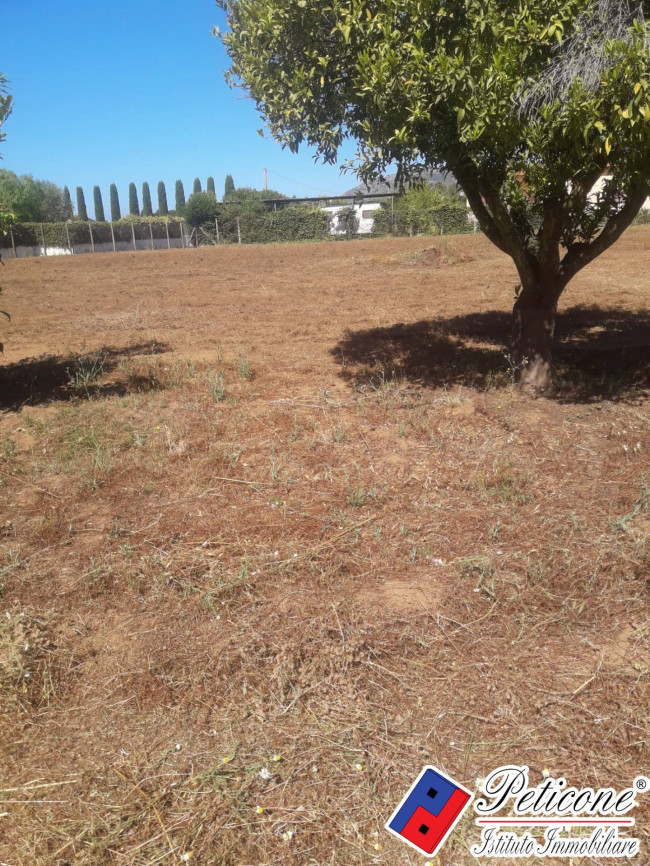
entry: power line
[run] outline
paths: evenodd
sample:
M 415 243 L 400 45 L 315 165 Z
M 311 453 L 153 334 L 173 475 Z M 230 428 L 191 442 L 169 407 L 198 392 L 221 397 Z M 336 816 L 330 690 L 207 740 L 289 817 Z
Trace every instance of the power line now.
M 325 190 L 321 188 L 317 188 L 297 181 L 293 180 L 278 173 L 272 170 L 268 169 L 267 171 L 272 174 L 288 182 L 299 185 L 312 190 L 325 193 L 331 197 L 335 197 L 341 195 L 337 193 L 334 193 L 330 190 Z

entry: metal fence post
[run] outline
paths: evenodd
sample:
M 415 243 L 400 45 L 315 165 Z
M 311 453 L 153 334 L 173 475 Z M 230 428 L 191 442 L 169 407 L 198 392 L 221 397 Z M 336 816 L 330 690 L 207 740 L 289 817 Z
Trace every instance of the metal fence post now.
M 89 230 L 91 245 L 92 252 L 95 253 L 95 246 L 93 234 L 92 230 L 92 226 L 91 222 L 88 222 Z
M 71 241 L 70 235 L 69 226 L 68 222 L 66 222 L 66 233 L 68 245 L 68 247 L 72 253 L 70 254 L 74 254 L 74 247 Z
M 134 251 L 137 251 L 137 247 L 135 235 L 134 224 L 132 221 L 131 225 L 132 229 L 132 238 Z
M 165 228 L 166 232 L 167 244 L 168 249 L 172 248 L 171 247 L 170 243 L 169 226 L 167 222 L 165 222 Z
M 240 244 L 242 243 L 241 234 L 240 223 L 240 219 L 241 218 L 237 217 L 237 223 L 238 243 Z
M 180 227 L 180 231 L 181 247 L 183 249 L 185 248 L 184 235 L 184 231 L 183 220 L 181 219 L 179 223 Z
M 150 226 L 151 247 L 152 250 L 156 249 L 155 248 L 153 234 L 153 229 L 151 221 L 149 224 Z
M 17 252 L 13 230 L 10 226 L 10 233 L 12 246 L 14 257 L 15 258 L 17 258 Z
M 113 222 L 110 223 L 111 233 L 112 239 L 113 251 L 116 252 L 116 245 Z
M 216 240 L 218 245 L 220 242 L 220 235 L 219 231 L 218 218 L 215 218 L 216 236 Z
M 43 246 L 44 256 L 47 256 L 47 248 L 45 240 L 43 224 L 41 222 L 40 227 L 42 242 Z

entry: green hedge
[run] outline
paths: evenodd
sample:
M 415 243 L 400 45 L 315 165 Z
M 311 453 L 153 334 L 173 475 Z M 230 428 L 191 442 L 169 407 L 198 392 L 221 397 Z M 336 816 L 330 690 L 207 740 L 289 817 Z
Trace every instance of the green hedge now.
M 269 211 L 262 213 L 238 212 L 233 208 L 223 208 L 218 216 L 219 230 L 219 239 L 221 243 L 238 243 L 237 219 L 239 219 L 242 243 L 259 243 L 292 242 L 315 240 L 327 240 L 330 236 L 330 222 L 327 212 L 296 206 L 288 206 L 274 211 Z M 216 226 L 211 223 L 203 226 L 199 234 L 199 243 L 209 243 L 216 240 Z
M 92 222 L 92 235 L 95 244 L 112 243 L 111 224 L 117 242 L 132 242 L 132 225 L 134 229 L 136 240 L 151 240 L 150 225 L 154 239 L 167 240 L 165 225 L 169 226 L 170 239 L 180 238 L 180 221 L 155 219 L 146 220 L 121 220 L 112 224 L 108 222 Z M 66 223 L 43 223 L 42 229 L 47 247 L 67 248 L 68 244 L 68 234 L 72 245 L 91 244 L 89 224 L 84 221 L 72 220 L 66 227 Z M 16 246 L 42 246 L 41 223 L 20 223 L 13 226 L 13 235 Z
M 446 205 L 425 210 L 395 209 L 394 214 L 384 206 L 375 212 L 373 226 L 373 235 L 378 237 L 390 235 L 397 236 L 405 236 L 421 234 L 429 235 L 473 233 L 475 225 L 470 221 L 467 208 L 463 203 Z

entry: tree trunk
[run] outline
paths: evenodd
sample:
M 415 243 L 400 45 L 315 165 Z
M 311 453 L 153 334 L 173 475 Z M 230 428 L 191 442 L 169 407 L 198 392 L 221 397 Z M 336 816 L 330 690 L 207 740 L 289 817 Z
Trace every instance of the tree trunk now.
M 538 393 L 550 392 L 552 386 L 551 369 L 552 347 L 557 307 L 556 302 L 540 298 L 538 294 L 531 298 L 528 293 L 522 292 L 514 306 L 513 315 L 513 344 L 512 359 L 515 372 L 515 378 L 522 388 Z

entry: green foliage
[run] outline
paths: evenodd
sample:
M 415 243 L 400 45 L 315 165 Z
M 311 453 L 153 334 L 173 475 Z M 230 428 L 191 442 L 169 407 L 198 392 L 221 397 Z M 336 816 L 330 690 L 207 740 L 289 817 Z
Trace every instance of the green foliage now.
M 66 186 L 64 186 L 63 191 L 63 217 L 66 219 L 72 219 L 74 212 L 69 188 Z
M 184 212 L 184 217 L 187 222 L 192 228 L 208 223 L 212 225 L 219 212 L 219 208 L 217 202 L 216 197 L 209 192 L 203 192 L 199 191 L 192 194 L 185 205 Z
M 359 222 L 357 214 L 353 206 L 347 206 L 338 211 L 335 215 L 336 227 L 337 233 L 342 233 L 349 238 L 353 237 L 357 234 L 359 226 Z
M 206 189 L 207 191 L 212 193 L 216 198 L 216 190 L 214 177 L 209 176 L 207 180 Z
M 644 208 L 639 213 L 635 219 L 634 224 L 637 225 L 650 225 L 650 209 Z
M 459 234 L 473 232 L 473 225 L 469 218 L 467 204 L 453 185 L 439 183 L 434 185 L 422 184 L 415 184 L 394 200 L 394 210 L 384 203 L 381 210 L 375 212 L 373 223 L 373 236 L 383 236 L 389 234 L 400 236 L 407 236 L 421 234 Z
M 110 196 L 111 218 L 111 222 L 116 222 L 121 219 L 121 211 L 118 192 L 116 185 L 113 183 L 110 187 Z
M 12 97 L 9 93 L 8 88 L 8 82 L 5 74 L 0 73 L 0 144 L 6 139 L 6 133 L 2 132 L 3 125 L 10 115 L 12 110 Z
M 221 207 L 218 216 L 221 242 L 238 243 L 237 222 L 238 218 L 243 243 L 266 243 L 293 242 L 315 240 L 326 240 L 330 238 L 330 222 L 328 214 L 322 210 L 296 206 L 284 206 L 277 210 L 259 209 L 240 209 L 233 205 Z
M 197 177 L 194 181 L 193 186 L 193 193 L 197 193 L 202 191 L 201 180 Z
M 166 240 L 166 225 L 172 238 L 180 238 L 180 221 L 172 219 L 134 219 L 125 218 L 112 223 L 104 222 L 92 222 L 93 237 L 95 244 L 112 244 L 111 225 L 117 242 L 133 243 L 132 225 L 137 240 L 150 241 L 151 237 L 150 226 L 155 240 Z M 52 248 L 68 248 L 68 234 L 73 245 L 91 244 L 88 222 L 74 219 L 71 223 L 44 223 L 43 229 L 46 245 Z M 14 223 L 13 230 L 15 242 L 17 246 L 40 247 L 42 243 L 40 223 Z
M 608 2 L 589 0 L 465 0 L 461 3 L 425 0 L 378 3 L 374 0 L 219 0 L 231 30 L 222 37 L 232 62 L 230 83 L 244 83 L 279 143 L 295 152 L 305 142 L 327 163 L 334 163 L 346 138 L 359 142 L 357 157 L 350 165 L 367 181 L 396 164 L 399 179 L 410 177 L 420 167 L 449 169 L 460 183 L 486 236 L 514 259 L 522 284 L 521 303 L 554 309 L 560 294 L 575 274 L 613 243 L 632 222 L 650 189 L 650 36 L 648 28 L 623 0 L 608 3 L 612 12 L 623 10 L 624 28 L 609 38 L 603 20 L 593 19 Z M 609 165 L 612 176 L 599 196 L 588 196 L 593 184 Z M 570 75 L 572 69 L 584 70 L 592 60 L 599 75 Z
M 87 221 L 88 217 L 85 199 L 84 192 L 82 187 L 78 186 L 76 189 L 77 207 L 77 215 L 79 220 Z
M 63 191 L 53 183 L 35 179 L 30 175 L 18 176 L 9 170 L 0 170 L 0 201 L 5 208 L 15 213 L 18 220 L 28 220 L 48 222 L 67 218 Z
M 158 216 L 167 216 L 169 213 L 166 190 L 164 182 L 161 180 L 158 184 L 157 192 L 158 202 Z
M 287 196 L 273 189 L 260 190 L 250 187 L 235 188 L 229 193 L 224 195 L 224 201 L 228 201 L 244 203 L 261 203 L 265 201 L 277 199 L 289 200 Z
M 145 217 L 151 217 L 153 213 L 152 203 L 150 189 L 148 182 L 144 182 L 142 189 L 142 210 L 141 214 Z
M 183 184 L 181 180 L 177 180 L 175 186 L 175 210 L 177 215 L 181 216 L 183 213 L 186 204 L 185 195 Z
M 132 181 L 129 185 L 129 214 L 133 216 L 140 216 L 139 202 L 138 201 L 137 190 L 135 185 Z
M 98 186 L 94 186 L 93 194 L 94 200 L 95 220 L 101 222 L 105 222 L 105 216 L 103 202 L 100 187 Z
M 225 179 L 224 192 L 224 200 L 235 191 L 235 187 L 234 181 L 232 175 L 228 174 Z

